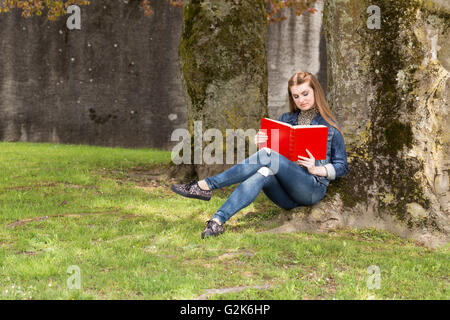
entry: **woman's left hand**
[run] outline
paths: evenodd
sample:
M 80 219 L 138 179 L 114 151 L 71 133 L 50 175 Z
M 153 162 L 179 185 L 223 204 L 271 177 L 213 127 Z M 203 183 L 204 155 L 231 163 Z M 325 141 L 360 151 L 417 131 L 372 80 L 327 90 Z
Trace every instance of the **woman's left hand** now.
M 299 160 L 297 160 L 297 163 L 302 166 L 306 167 L 309 173 L 311 174 L 315 174 L 316 167 L 315 164 L 315 160 L 314 156 L 310 153 L 308 149 L 306 149 L 306 151 L 310 157 L 310 158 L 305 157 L 301 156 L 298 156 Z

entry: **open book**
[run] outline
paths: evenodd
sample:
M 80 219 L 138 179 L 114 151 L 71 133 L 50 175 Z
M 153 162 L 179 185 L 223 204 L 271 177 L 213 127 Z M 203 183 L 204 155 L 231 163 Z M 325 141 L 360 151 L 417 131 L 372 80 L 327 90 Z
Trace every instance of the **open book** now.
M 322 160 L 326 159 L 328 131 L 328 127 L 323 125 L 296 125 L 294 126 L 287 123 L 262 117 L 261 122 L 261 130 L 267 134 L 268 138 L 267 142 L 258 144 L 259 148 L 267 147 L 277 152 L 292 161 L 296 161 L 299 160 L 298 155 L 310 158 L 306 151 L 306 148 L 313 155 L 316 160 Z

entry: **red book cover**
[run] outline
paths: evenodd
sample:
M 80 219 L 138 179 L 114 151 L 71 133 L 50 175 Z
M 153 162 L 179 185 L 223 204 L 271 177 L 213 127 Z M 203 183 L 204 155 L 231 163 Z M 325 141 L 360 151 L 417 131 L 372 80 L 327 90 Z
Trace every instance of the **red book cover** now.
M 267 142 L 258 145 L 260 148 L 267 147 L 279 153 L 292 161 L 298 161 L 298 155 L 309 158 L 306 149 L 313 155 L 316 160 L 322 160 L 326 159 L 326 155 L 328 134 L 328 127 L 323 125 L 296 125 L 294 126 L 284 122 L 266 118 L 261 118 L 261 130 L 267 134 L 268 138 Z

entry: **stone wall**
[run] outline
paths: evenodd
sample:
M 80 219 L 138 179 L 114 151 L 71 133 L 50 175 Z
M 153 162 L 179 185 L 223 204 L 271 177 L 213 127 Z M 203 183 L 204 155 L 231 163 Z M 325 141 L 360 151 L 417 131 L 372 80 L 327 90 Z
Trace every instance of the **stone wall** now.
M 165 148 L 173 128 L 184 126 L 187 120 L 179 76 L 178 60 L 178 44 L 181 33 L 182 10 L 171 6 L 164 0 L 151 2 L 156 14 L 146 18 L 136 0 L 127 2 L 92 1 L 90 6 L 81 6 L 81 30 L 68 30 L 65 18 L 57 21 L 47 21 L 46 17 L 21 18 L 18 10 L 5 14 L 0 14 L 0 37 L 1 43 L 0 68 L 0 140 L 13 141 L 51 142 L 113 146 Z
M 332 183 L 327 190 L 327 198 L 319 204 L 323 221 L 332 221 L 332 227 L 374 227 L 386 230 L 430 244 L 443 243 L 448 241 L 450 233 L 448 158 L 449 151 L 448 124 L 450 73 L 449 67 L 450 6 L 448 2 L 411 0 L 386 1 L 382 0 L 326 0 L 324 23 L 327 37 L 328 63 L 328 101 L 343 129 L 347 150 L 350 170 L 347 176 Z M 367 28 L 368 17 L 367 8 L 373 4 L 380 8 L 380 28 Z M 329 215 L 334 211 L 333 220 Z
M 66 26 L 66 18 L 50 22 L 44 17 L 21 18 L 18 10 L 0 16 L 0 140 L 7 141 L 51 142 L 60 143 L 131 147 L 150 147 L 170 150 L 176 142 L 170 142 L 170 136 L 175 128 L 187 128 L 187 111 L 181 85 L 178 56 L 178 45 L 180 40 L 182 24 L 182 9 L 170 6 L 166 0 L 151 1 L 155 13 L 149 17 L 145 16 L 139 6 L 140 1 L 114 2 L 99 0 L 81 8 L 81 30 L 69 30 Z M 288 110 L 287 99 L 287 79 L 295 72 L 305 69 L 317 75 L 325 90 L 326 84 L 326 56 L 324 44 L 324 36 L 320 33 L 323 3 L 319 0 L 315 6 L 319 11 L 313 14 L 307 13 L 298 17 L 292 13 L 286 12 L 287 20 L 269 26 L 267 48 L 268 52 L 269 116 L 276 117 Z
M 325 38 L 322 27 L 323 1 L 319 0 L 313 6 L 317 10 L 314 14 L 307 12 L 297 17 L 293 11 L 289 11 L 284 14 L 287 19 L 279 23 L 270 25 L 268 32 L 268 44 L 267 42 L 268 58 L 269 87 L 268 94 L 269 116 L 273 118 L 277 118 L 284 112 L 289 111 L 287 89 L 287 81 L 293 74 L 302 70 L 313 73 L 318 79 L 326 94 L 327 86 L 327 64 Z

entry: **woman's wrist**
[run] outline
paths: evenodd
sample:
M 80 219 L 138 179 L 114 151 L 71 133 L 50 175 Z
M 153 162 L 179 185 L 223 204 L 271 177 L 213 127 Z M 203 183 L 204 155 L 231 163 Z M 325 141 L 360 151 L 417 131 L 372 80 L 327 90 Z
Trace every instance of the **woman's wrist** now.
M 326 177 L 328 174 L 327 169 L 323 166 L 315 166 L 312 171 L 313 172 L 309 172 L 314 175 Z

